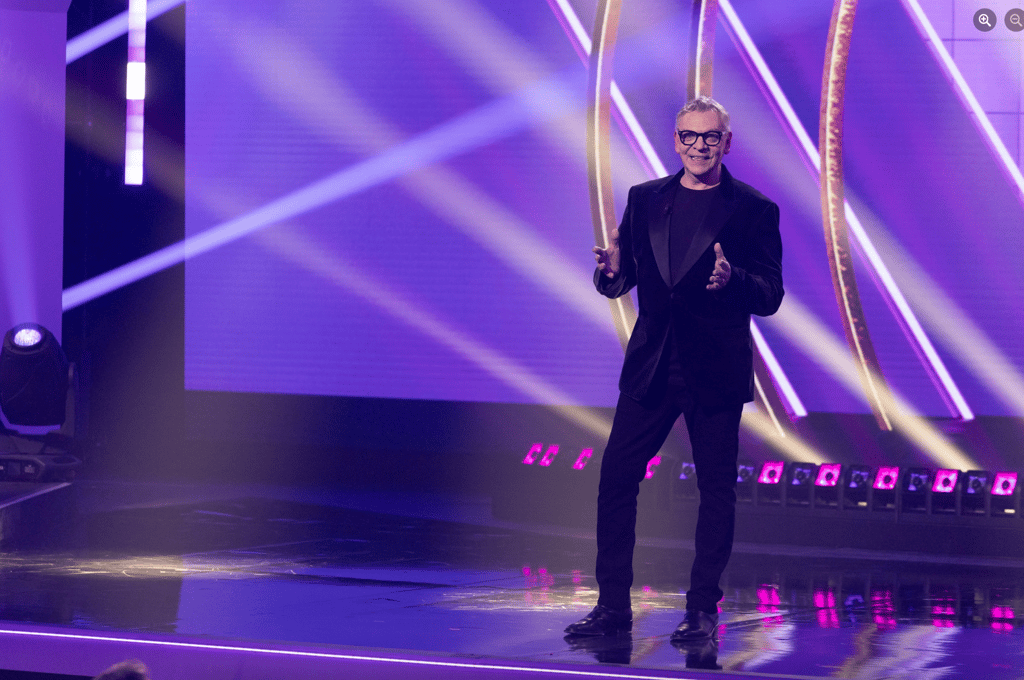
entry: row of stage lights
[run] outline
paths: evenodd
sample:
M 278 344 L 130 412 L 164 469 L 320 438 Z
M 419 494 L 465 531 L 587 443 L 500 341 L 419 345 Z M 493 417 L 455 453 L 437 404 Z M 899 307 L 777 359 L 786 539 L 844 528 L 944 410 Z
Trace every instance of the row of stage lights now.
M 1020 496 L 1017 485 L 1018 472 L 966 471 L 917 467 L 846 465 L 835 463 L 817 464 L 796 462 L 766 461 L 759 466 L 741 461 L 738 467 L 737 496 L 739 502 L 761 505 L 791 506 L 843 510 L 862 510 L 943 515 L 1010 517 L 1020 515 Z M 697 497 L 695 468 L 692 463 L 681 463 L 676 494 L 685 497 Z

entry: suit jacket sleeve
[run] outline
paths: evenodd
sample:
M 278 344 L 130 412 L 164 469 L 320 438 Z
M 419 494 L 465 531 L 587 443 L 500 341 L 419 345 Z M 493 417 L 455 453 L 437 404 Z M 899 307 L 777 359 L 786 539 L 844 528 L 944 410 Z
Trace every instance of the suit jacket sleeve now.
M 782 275 L 782 246 L 779 227 L 779 208 L 774 202 L 767 202 L 756 218 L 750 221 L 750 229 L 746 239 L 748 250 L 747 256 L 743 258 L 744 266 L 733 265 L 729 284 L 720 292 L 723 299 L 748 314 L 767 316 L 775 313 L 780 307 L 784 293 Z M 725 251 L 725 258 L 729 260 L 729 252 Z

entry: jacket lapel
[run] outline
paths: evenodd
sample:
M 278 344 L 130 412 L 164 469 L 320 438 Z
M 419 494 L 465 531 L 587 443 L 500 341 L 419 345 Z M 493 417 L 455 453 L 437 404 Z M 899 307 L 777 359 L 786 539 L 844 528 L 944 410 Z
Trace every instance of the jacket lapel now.
M 672 288 L 672 281 L 669 254 L 670 245 L 669 240 L 671 216 L 671 212 L 680 180 L 685 170 L 681 170 L 657 190 L 651 202 L 651 210 L 649 222 L 649 236 L 655 259 L 661 276 L 667 287 Z

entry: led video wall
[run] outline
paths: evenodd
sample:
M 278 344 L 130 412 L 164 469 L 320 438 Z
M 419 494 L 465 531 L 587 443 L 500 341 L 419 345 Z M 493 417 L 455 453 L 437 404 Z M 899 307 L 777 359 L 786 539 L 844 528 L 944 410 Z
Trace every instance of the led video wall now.
M 520 404 L 613 406 L 622 355 L 608 303 L 592 289 L 593 235 L 587 181 L 586 66 L 573 22 L 592 27 L 595 2 L 464 0 L 260 0 L 248 4 L 208 0 L 187 4 L 186 233 L 192 238 L 214 230 L 227 242 L 186 262 L 186 386 L 189 390 Z M 965 405 L 974 415 L 1019 416 L 1024 412 L 1024 187 L 1021 177 L 1024 38 L 1002 19 L 1013 7 L 992 6 L 995 28 L 980 30 L 975 7 L 954 2 L 862 0 L 854 23 L 844 109 L 844 168 L 861 300 L 880 365 L 894 392 L 921 416 L 950 416 Z M 832 3 L 752 1 L 722 5 L 716 37 L 713 94 L 731 111 L 734 142 L 725 162 L 731 173 L 774 199 L 781 206 L 786 298 L 778 315 L 756 321 L 793 392 L 809 412 L 869 413 L 843 334 L 823 238 L 816 151 L 822 74 Z M 680 167 L 672 146 L 674 112 L 685 102 L 689 3 L 639 0 L 624 3 L 614 57 L 615 84 L 668 173 Z M 612 125 L 613 182 L 620 215 L 628 187 L 651 176 L 631 137 Z

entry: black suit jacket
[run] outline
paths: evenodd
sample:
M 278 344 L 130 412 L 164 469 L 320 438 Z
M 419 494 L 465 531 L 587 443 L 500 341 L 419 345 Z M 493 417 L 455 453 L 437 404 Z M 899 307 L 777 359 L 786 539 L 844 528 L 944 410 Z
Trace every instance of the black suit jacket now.
M 638 318 L 626 350 L 619 386 L 621 393 L 639 401 L 649 393 L 670 336 L 677 345 L 687 382 L 702 404 L 710 406 L 747 402 L 753 400 L 753 366 L 750 314 L 766 316 L 777 311 L 784 295 L 781 267 L 782 252 L 778 206 L 750 186 L 735 180 L 723 165 L 720 189 L 683 262 L 684 277 L 670 288 L 669 253 L 669 225 L 673 203 L 684 169 L 672 176 L 632 186 L 619 230 L 622 269 L 613 279 L 596 270 L 594 280 L 599 293 L 614 299 L 637 287 Z M 714 243 L 720 243 L 733 272 L 726 288 L 715 292 L 705 289 L 715 265 Z

